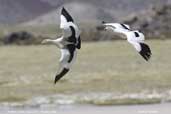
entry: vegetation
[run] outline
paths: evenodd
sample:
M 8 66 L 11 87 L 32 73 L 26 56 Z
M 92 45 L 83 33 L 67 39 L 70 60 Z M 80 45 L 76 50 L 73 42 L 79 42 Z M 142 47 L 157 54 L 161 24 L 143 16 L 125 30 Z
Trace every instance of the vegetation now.
M 4 27 L 0 27 L 0 34 L 1 44 L 5 44 L 7 43 L 3 43 L 13 34 L 18 34 L 16 35 L 21 36 L 20 34 L 24 33 L 23 32 L 27 34 L 27 36 L 33 36 L 30 38 L 15 38 L 17 39 L 13 42 L 10 43 L 13 44 L 21 44 L 23 41 L 23 45 L 28 44 L 40 44 L 43 39 L 48 38 L 56 38 L 61 36 L 62 35 L 62 31 L 60 30 L 59 25 L 48 25 L 44 26 L 15 26 L 7 27 L 9 26 Z M 107 40 L 111 40 L 113 38 L 113 34 L 105 32 L 101 32 L 96 29 L 97 24 L 89 24 L 85 23 L 80 25 L 81 31 L 81 37 L 83 41 L 94 41 Z M 17 40 L 19 39 L 25 39 L 23 40 Z M 117 39 L 119 38 L 114 38 Z M 9 42 L 8 44 L 10 44 Z
M 83 47 L 79 52 L 77 61 L 74 65 L 71 71 L 61 80 L 54 86 L 53 82 L 56 71 L 58 68 L 58 62 L 60 55 L 60 51 L 54 46 L 24 46 L 20 47 L 16 46 L 1 46 L 0 50 L 1 54 L 0 59 L 1 66 L 0 67 L 0 102 L 5 102 L 23 101 L 31 99 L 35 97 L 42 96 L 48 96 L 61 94 L 64 96 L 69 94 L 69 98 L 73 96 L 81 93 L 86 96 L 92 93 L 97 93 L 98 96 L 88 100 L 81 97 L 75 98 L 81 103 L 83 102 L 103 105 L 106 104 L 127 104 L 150 103 L 159 102 L 165 98 L 151 98 L 151 100 L 143 98 L 143 99 L 132 98 L 130 99 L 125 98 L 121 99 L 115 99 L 115 95 L 121 96 L 125 94 L 131 94 L 133 93 L 138 94 L 144 92 L 144 94 L 149 94 L 154 92 L 161 94 L 165 94 L 169 97 L 167 93 L 171 88 L 171 69 L 170 71 L 171 65 L 170 57 L 171 51 L 169 50 L 171 47 L 171 41 L 169 40 L 158 41 L 152 40 L 154 41 L 148 41 L 148 43 L 151 47 L 153 55 L 149 63 L 144 61 L 127 42 L 121 41 L 110 42 L 88 43 L 83 43 Z M 103 96 L 99 93 L 112 93 L 111 98 L 103 99 L 97 99 Z

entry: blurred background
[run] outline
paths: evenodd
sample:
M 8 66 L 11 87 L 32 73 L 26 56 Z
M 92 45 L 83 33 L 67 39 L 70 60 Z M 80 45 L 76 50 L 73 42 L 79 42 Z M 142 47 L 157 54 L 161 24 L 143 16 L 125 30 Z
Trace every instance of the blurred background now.
M 29 37 L 30 34 L 38 36 L 45 37 L 53 36 L 58 31 L 60 22 L 59 18 L 61 7 L 65 6 L 73 16 L 75 20 L 79 23 L 82 29 L 82 39 L 85 41 L 111 40 L 113 35 L 102 33 L 95 29 L 97 25 L 101 24 L 101 21 L 112 22 L 118 22 L 130 24 L 132 28 L 142 30 L 148 37 L 146 38 L 163 39 L 168 38 L 171 28 L 170 20 L 171 16 L 170 0 L 110 0 L 107 1 L 103 0 L 99 1 L 95 0 L 89 0 L 85 1 L 81 0 L 38 0 L 34 1 L 30 0 L 0 0 L 0 19 L 1 31 L 0 36 L 2 40 L 1 43 L 2 44 L 9 42 L 4 39 L 5 36 L 9 37 L 8 35 L 12 32 L 20 32 L 17 34 L 24 34 L 29 35 L 25 37 Z M 40 38 L 32 42 L 27 43 L 40 43 Z M 26 32 L 30 33 L 21 33 L 21 31 Z
M 171 0 L 0 0 L 0 78 L 0 107 L 43 107 L 74 104 L 80 104 L 84 105 L 91 104 L 99 106 L 104 105 L 117 105 L 140 104 L 147 104 L 167 102 L 171 102 L 171 60 L 170 62 L 171 52 L 170 50 L 171 46 Z M 60 57 L 60 51 L 53 46 L 40 45 L 41 41 L 46 38 L 55 38 L 61 35 L 61 31 L 59 27 L 60 21 L 60 11 L 63 6 L 69 11 L 81 29 L 81 37 L 83 41 L 83 46 L 81 51 L 79 52 L 78 59 L 71 72 L 60 81 L 57 85 L 53 85 L 53 81 L 58 65 L 58 61 Z M 126 41 L 123 41 L 112 33 L 108 32 L 98 31 L 97 26 L 101 25 L 101 21 L 112 22 L 119 22 L 129 24 L 133 29 L 137 29 L 143 32 L 146 36 L 147 42 L 150 46 L 153 54 L 150 62 L 148 63 L 144 61 Z

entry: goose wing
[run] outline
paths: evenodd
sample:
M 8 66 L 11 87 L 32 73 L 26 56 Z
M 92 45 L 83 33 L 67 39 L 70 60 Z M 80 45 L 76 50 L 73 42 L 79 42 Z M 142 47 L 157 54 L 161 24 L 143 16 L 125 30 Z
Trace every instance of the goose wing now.
M 129 30 L 130 31 L 131 30 L 129 25 L 120 23 L 103 23 L 104 28 L 105 27 L 108 27 L 113 30 L 118 29 Z
M 80 31 L 78 27 L 74 22 L 73 18 L 72 17 L 67 11 L 63 6 L 63 8 L 61 12 L 61 20 L 60 27 L 63 31 L 63 38 L 70 42 L 71 42 L 79 49 L 81 48 L 81 44 Z
M 141 48 L 141 50 L 139 52 L 140 55 L 147 61 L 150 59 L 152 54 L 151 51 L 150 47 L 146 44 L 144 43 L 139 43 L 139 44 Z
M 147 61 L 150 59 L 152 54 L 151 51 L 150 47 L 145 43 L 143 42 L 139 42 L 133 41 L 135 42 L 132 41 L 128 43 L 131 43 L 136 50 L 137 51 L 138 51 L 141 56 Z
M 68 32 L 68 36 L 65 36 L 68 37 L 72 35 L 76 36 L 77 38 L 80 34 L 80 32 L 77 25 L 75 24 L 73 18 L 71 16 L 63 6 L 61 13 L 61 15 L 60 20 L 61 20 L 60 24 L 60 28 L 64 30 L 64 32 L 63 30 L 64 36 L 67 35 Z
M 61 49 L 61 58 L 60 59 L 58 71 L 55 77 L 55 83 L 60 80 L 63 76 L 67 74 L 67 73 L 70 69 L 72 65 L 75 61 L 76 59 L 77 53 L 76 49 L 73 53 L 69 53 L 71 52 L 67 49 Z
M 68 61 L 70 57 L 70 54 L 68 50 L 66 49 L 61 49 L 61 56 L 58 69 L 57 74 L 56 74 L 54 83 L 56 84 L 56 82 L 60 80 L 69 70 L 69 66 Z

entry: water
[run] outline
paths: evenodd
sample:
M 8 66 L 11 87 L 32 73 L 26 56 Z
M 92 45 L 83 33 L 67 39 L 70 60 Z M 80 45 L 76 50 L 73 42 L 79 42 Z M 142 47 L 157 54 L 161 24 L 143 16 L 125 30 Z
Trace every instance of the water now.
M 4 108 L 6 107 L 2 108 L 1 106 L 0 110 L 0 114 L 170 114 L 171 112 L 171 104 L 169 103 L 162 103 L 162 104 L 144 105 L 133 105 L 115 106 L 104 106 L 86 105 L 68 105 L 52 106 L 32 108 Z

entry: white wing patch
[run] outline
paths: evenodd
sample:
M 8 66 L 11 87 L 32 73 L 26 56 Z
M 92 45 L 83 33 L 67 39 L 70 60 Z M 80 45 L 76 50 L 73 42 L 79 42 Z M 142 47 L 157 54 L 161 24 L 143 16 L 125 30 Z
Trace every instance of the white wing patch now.
M 124 24 L 129 30 L 130 28 L 130 26 L 126 24 Z
M 61 52 L 60 64 L 61 66 L 59 67 L 68 68 L 69 68 L 69 64 L 68 61 L 70 56 L 70 52 L 66 49 L 62 49 L 60 50 Z
M 60 28 L 63 29 L 68 28 L 68 24 L 66 23 L 68 23 L 66 19 L 62 14 L 61 17 Z
M 139 52 L 141 51 L 141 47 L 139 43 L 138 42 L 128 41 L 131 45 L 132 44 L 135 49 Z
M 68 61 L 71 55 L 70 54 L 69 50 L 67 49 L 61 49 L 61 54 L 60 63 L 60 67 L 65 68 L 66 68 L 70 69 L 72 65 L 75 61 L 77 56 L 77 51 L 75 50 L 73 58 L 71 62 L 69 64 Z
M 78 38 L 79 37 L 81 32 L 80 31 L 77 25 L 70 21 L 71 22 L 67 22 L 67 20 L 65 16 L 61 14 L 61 19 L 60 28 L 64 30 L 63 31 L 64 38 L 66 38 L 72 35 L 72 30 L 71 32 L 70 26 L 72 26 L 75 30 L 76 35 L 75 33 L 76 36 L 74 37 Z
M 126 34 L 127 38 L 127 41 L 134 46 L 134 47 L 139 53 L 141 51 L 141 47 L 139 43 L 144 42 L 144 35 L 139 33 L 140 32 L 134 31 L 130 31 L 132 32 Z M 135 37 L 135 36 L 134 32 L 137 32 L 139 35 L 139 37 Z

